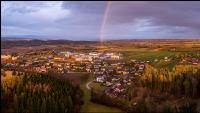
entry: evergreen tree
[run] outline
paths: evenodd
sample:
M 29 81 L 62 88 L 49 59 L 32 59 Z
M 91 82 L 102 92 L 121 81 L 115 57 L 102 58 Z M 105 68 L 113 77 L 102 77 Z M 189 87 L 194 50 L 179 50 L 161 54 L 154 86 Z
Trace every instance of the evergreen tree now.
M 41 113 L 46 113 L 47 112 L 46 105 L 46 101 L 47 100 L 43 99 L 41 107 Z
M 65 107 L 63 103 L 64 102 L 61 102 L 60 109 L 61 112 L 64 113 L 65 111 Z
M 192 90 L 193 92 L 192 93 L 194 98 L 197 94 L 197 87 L 198 83 L 197 79 L 193 78 L 192 79 Z
M 13 70 L 12 73 L 12 75 L 16 75 L 16 70 Z
M 19 103 L 18 99 L 17 94 L 14 94 L 14 100 L 13 98 L 14 102 L 14 108 L 16 112 L 19 112 Z
M 186 80 L 183 82 L 185 93 L 188 97 L 190 94 L 190 83 L 188 79 L 184 79 Z

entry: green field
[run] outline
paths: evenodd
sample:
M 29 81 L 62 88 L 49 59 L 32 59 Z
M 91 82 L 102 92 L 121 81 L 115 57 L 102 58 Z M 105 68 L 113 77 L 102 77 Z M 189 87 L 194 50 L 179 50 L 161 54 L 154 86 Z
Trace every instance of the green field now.
M 121 52 L 123 55 L 124 60 L 128 61 L 133 60 L 137 60 L 148 61 L 146 60 L 152 61 L 153 63 L 152 64 L 156 67 L 166 67 L 171 68 L 176 64 L 179 62 L 175 60 L 168 61 L 170 62 L 159 61 L 157 62 L 153 62 L 156 59 L 158 60 L 163 59 L 166 57 L 171 58 L 175 57 L 176 56 L 180 56 L 186 54 L 198 53 L 196 52 L 199 51 L 200 51 L 199 49 L 180 49 L 180 48 L 175 51 L 169 51 L 161 49 L 160 50 L 158 49 L 152 49 L 136 48 L 124 48 L 124 50 L 121 50 Z
M 83 83 L 82 83 L 80 87 L 81 87 L 81 88 L 84 92 L 84 104 L 81 109 L 81 112 L 101 112 L 99 113 L 104 112 L 122 112 L 121 110 L 113 107 L 109 107 L 101 104 L 94 103 L 90 101 L 91 96 L 90 91 L 86 88 L 86 84 L 87 82 L 92 80 L 93 79 L 91 75 L 88 76 L 90 76 L 88 80 L 87 80 Z
M 178 52 L 163 51 L 154 51 L 156 52 L 149 51 L 151 52 L 147 51 L 143 51 L 143 52 L 138 51 L 135 51 L 131 52 L 123 52 L 124 56 L 124 59 L 127 60 L 133 60 L 131 59 L 140 60 L 148 60 L 152 61 L 156 59 L 161 59 L 161 58 L 174 56 L 175 55 L 180 53 Z
M 110 51 L 113 51 L 122 53 L 124 55 L 124 59 L 127 60 L 135 59 L 138 60 L 154 60 L 156 57 L 157 59 L 164 58 L 166 56 L 168 57 L 177 55 L 189 53 L 189 54 L 194 53 L 196 53 L 200 51 L 200 48 L 177 48 L 176 51 L 169 51 L 168 49 L 164 48 L 140 48 L 128 47 L 124 47 L 122 48 L 118 48 L 110 49 Z
M 177 61 L 172 61 L 174 60 L 166 62 L 162 60 L 158 62 L 153 62 L 152 65 L 157 68 L 165 68 L 165 67 L 170 69 L 174 68 L 172 67 L 178 63 Z

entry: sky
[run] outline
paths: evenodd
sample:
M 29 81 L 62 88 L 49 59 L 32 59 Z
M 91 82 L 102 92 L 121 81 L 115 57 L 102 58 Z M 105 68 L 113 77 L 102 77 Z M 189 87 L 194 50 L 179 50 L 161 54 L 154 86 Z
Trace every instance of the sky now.
M 6 37 L 7 36 L 21 37 L 25 36 L 34 37 L 38 37 L 41 39 L 55 39 L 78 40 L 104 40 L 127 39 L 153 39 L 157 38 L 161 39 L 168 38 L 174 39 L 187 38 L 195 38 L 200 39 L 200 2 L 196 1 L 161 1 L 150 1 L 152 2 L 144 1 L 83 1 L 28 1 L 2 1 L 1 4 L 1 35 Z

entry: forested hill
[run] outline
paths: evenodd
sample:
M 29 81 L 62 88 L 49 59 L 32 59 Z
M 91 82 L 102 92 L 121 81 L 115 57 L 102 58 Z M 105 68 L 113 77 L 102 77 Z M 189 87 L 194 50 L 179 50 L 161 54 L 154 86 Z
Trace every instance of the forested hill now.
M 27 113 L 67 113 L 74 113 L 74 112 L 78 113 L 80 110 L 81 106 L 83 103 L 82 99 L 83 95 L 82 91 L 78 86 L 74 86 L 69 82 L 65 80 L 61 80 L 60 78 L 48 75 L 49 74 L 29 73 L 21 73 L 19 77 L 19 74 L 15 75 L 9 75 L 1 74 L 1 100 L 2 104 L 1 105 L 2 111 L 8 113 L 6 112 Z

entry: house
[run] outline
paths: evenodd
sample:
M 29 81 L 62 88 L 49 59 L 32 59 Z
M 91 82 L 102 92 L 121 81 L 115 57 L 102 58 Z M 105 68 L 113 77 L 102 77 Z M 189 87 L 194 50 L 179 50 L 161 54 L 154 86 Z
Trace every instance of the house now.
M 39 67 L 35 67 L 36 71 L 41 72 L 47 72 L 47 69 L 43 66 Z
M 94 67 L 95 69 L 99 69 L 101 65 L 95 64 Z
M 147 60 L 146 63 L 149 63 L 151 61 Z
M 128 82 L 127 85 L 131 85 L 131 82 Z
M 117 70 L 118 75 L 119 74 L 123 74 L 123 70 L 122 69 L 118 69 L 120 70 Z
M 64 54 L 65 57 L 68 57 L 73 54 L 70 52 L 61 52 L 59 53 Z
M 132 62 L 136 62 L 136 60 L 134 59 L 132 60 L 130 61 Z
M 1 59 L 10 59 L 11 57 L 11 55 L 1 55 Z
M 125 75 L 129 74 L 129 72 L 127 71 L 122 71 L 122 74 Z
M 98 76 L 97 78 L 96 76 L 96 81 L 102 83 L 104 82 L 105 78 L 102 76 Z
M 113 55 L 112 54 L 111 59 L 116 60 L 120 59 L 120 56 L 118 55 Z
M 144 70 L 144 65 L 142 64 L 140 65 L 139 66 L 139 70 Z
M 155 59 L 154 62 L 157 62 L 158 60 L 159 59 Z
M 169 58 L 168 57 L 164 57 L 165 62 L 166 61 L 169 61 Z
M 112 79 L 112 82 L 120 80 L 120 77 L 116 76 L 115 75 Z
M 114 91 L 119 93 L 124 91 L 125 89 L 121 86 L 117 86 L 114 90 Z
M 129 82 L 127 80 L 123 80 L 124 84 L 125 83 Z
M 17 60 L 18 57 L 13 57 L 10 59 L 14 60 Z
M 105 71 L 107 69 L 105 67 L 101 67 L 101 71 Z
M 193 65 L 198 65 L 196 64 L 200 63 L 200 59 L 197 58 L 187 57 L 183 59 L 181 63 L 185 62 L 195 64 Z
M 138 76 L 140 74 L 136 72 L 135 75 Z
M 93 58 L 98 58 L 99 57 L 99 53 L 95 52 L 91 52 L 90 54 L 89 52 L 89 56 L 91 56 Z
M 113 63 L 109 65 L 113 66 L 117 66 L 119 64 L 115 63 Z
M 64 58 L 62 57 L 54 57 L 54 60 L 64 60 Z
M 114 83 L 112 83 L 108 81 L 106 81 L 106 86 L 110 86 Z
M 92 72 L 92 70 L 91 69 L 87 67 L 86 70 L 88 72 Z
M 120 93 L 121 92 L 125 90 L 123 86 L 119 83 L 118 83 L 113 86 L 114 92 Z

